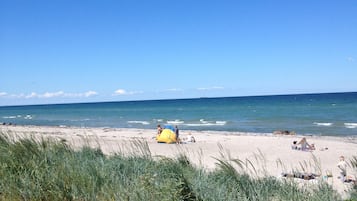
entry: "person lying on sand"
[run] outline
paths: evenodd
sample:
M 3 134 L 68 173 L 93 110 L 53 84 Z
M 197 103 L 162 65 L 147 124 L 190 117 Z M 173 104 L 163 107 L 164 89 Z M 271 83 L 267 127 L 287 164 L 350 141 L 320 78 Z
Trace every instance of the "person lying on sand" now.
M 303 173 L 296 172 L 292 173 L 282 173 L 283 178 L 284 177 L 291 178 L 297 178 L 306 180 L 315 179 L 320 176 L 319 174 L 309 173 Z
M 353 183 L 351 184 L 357 185 L 357 180 L 352 176 L 347 176 L 345 180 L 343 181 L 347 183 Z

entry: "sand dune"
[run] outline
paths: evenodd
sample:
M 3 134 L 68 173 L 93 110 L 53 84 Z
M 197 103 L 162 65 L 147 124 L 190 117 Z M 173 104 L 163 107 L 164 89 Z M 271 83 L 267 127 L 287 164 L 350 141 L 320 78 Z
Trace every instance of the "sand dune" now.
M 231 132 L 201 131 L 194 131 L 182 130 L 180 136 L 184 137 L 191 133 L 196 138 L 196 143 L 176 144 L 169 144 L 157 143 L 155 138 L 156 129 L 98 128 L 84 128 L 37 126 L 5 126 L 1 125 L 0 131 L 12 135 L 21 135 L 26 136 L 49 137 L 57 139 L 64 139 L 75 148 L 88 144 L 93 147 L 100 147 L 105 154 L 111 154 L 120 152 L 129 153 L 135 152 L 132 142 L 136 140 L 147 142 L 149 148 L 153 157 L 160 156 L 174 157 L 182 153 L 186 154 L 195 165 L 201 167 L 209 169 L 215 168 L 216 158 L 222 158 L 222 154 L 227 158 L 238 159 L 242 160 L 243 164 L 247 164 L 249 170 L 254 171 L 249 164 L 252 164 L 259 175 L 266 174 L 279 177 L 282 172 L 290 172 L 294 170 L 311 173 L 320 173 L 325 176 L 327 172 L 331 172 L 333 176 L 327 179 L 330 184 L 342 194 L 350 187 L 348 184 L 343 183 L 337 179 L 339 172 L 337 165 L 340 155 L 344 155 L 347 162 L 354 156 L 357 156 L 357 137 L 331 137 L 307 136 L 308 142 L 315 144 L 316 150 L 311 152 L 307 151 L 300 151 L 291 149 L 292 141 L 298 140 L 302 137 L 297 135 L 293 136 Z M 357 173 L 348 166 L 347 174 L 353 176 Z

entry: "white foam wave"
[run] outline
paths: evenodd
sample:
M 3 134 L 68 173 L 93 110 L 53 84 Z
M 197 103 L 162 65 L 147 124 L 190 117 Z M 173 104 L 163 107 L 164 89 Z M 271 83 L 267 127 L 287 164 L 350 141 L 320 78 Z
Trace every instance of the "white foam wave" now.
M 74 119 L 69 121 L 76 122 L 81 122 L 85 121 L 89 121 L 92 119 L 87 118 L 83 119 Z
M 17 118 L 17 116 L 3 116 L 4 119 L 13 119 Z
M 185 122 L 180 120 L 175 120 L 173 121 L 167 121 L 168 124 L 182 124 Z
M 224 121 L 216 121 L 216 124 L 219 125 L 224 125 L 228 122 Z
M 344 123 L 345 127 L 348 128 L 353 128 L 351 129 L 356 128 L 357 128 L 357 123 Z
M 136 124 L 149 125 L 150 123 L 146 121 L 127 121 L 127 123 L 132 124 Z
M 28 115 L 27 115 L 23 118 L 26 119 L 30 119 L 28 120 L 33 119 L 33 116 L 29 115 Z
M 222 126 L 226 125 L 226 121 L 217 121 L 213 122 L 205 121 L 201 119 L 200 122 L 202 123 L 188 123 L 183 125 L 190 126 L 198 127 L 201 126 Z
M 4 116 L 1 118 L 6 119 L 14 119 L 23 117 L 25 119 L 33 119 L 33 116 L 31 115 L 24 115 L 26 116 L 19 115 L 15 115 L 17 116 L 14 115 L 12 116 Z
M 332 123 L 325 123 L 317 122 L 312 123 L 318 126 L 331 126 L 334 124 Z
M 200 122 L 204 124 L 207 124 L 209 122 L 204 120 L 205 119 L 200 119 Z
M 208 123 L 204 124 L 198 123 L 190 123 L 188 124 L 183 124 L 186 126 L 191 126 L 195 127 L 200 126 L 213 126 L 213 124 Z

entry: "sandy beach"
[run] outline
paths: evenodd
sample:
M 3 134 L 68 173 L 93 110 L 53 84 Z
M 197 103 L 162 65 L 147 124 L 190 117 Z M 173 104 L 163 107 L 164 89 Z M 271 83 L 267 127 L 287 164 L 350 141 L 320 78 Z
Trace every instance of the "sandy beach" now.
M 66 140 L 66 142 L 75 148 L 79 148 L 84 145 L 89 145 L 92 147 L 100 147 L 103 152 L 108 155 L 116 153 L 131 153 L 136 152 L 133 142 L 138 141 L 147 142 L 148 146 L 153 157 L 165 156 L 168 157 L 175 157 L 182 153 L 189 157 L 190 160 L 198 167 L 209 169 L 215 168 L 216 158 L 222 159 L 222 153 L 227 158 L 243 160 L 243 164 L 247 164 L 249 171 L 254 171 L 249 164 L 252 163 L 256 170 L 258 175 L 265 174 L 280 177 L 282 172 L 290 172 L 293 170 L 309 173 L 321 173 L 323 177 L 330 171 L 333 176 L 326 179 L 339 193 L 343 194 L 349 187 L 349 185 L 341 182 L 337 177 L 339 174 L 337 164 L 341 155 L 345 156 L 347 163 L 352 157 L 357 155 L 357 137 L 334 137 L 306 136 L 309 143 L 314 143 L 317 149 L 313 151 L 305 151 L 293 150 L 291 147 L 293 141 L 300 140 L 303 136 L 295 135 L 275 135 L 270 133 L 262 134 L 231 132 L 203 131 L 197 131 L 181 130 L 180 137 L 186 137 L 190 133 L 196 138 L 196 143 L 172 144 L 157 143 L 155 139 L 156 129 L 101 128 L 54 127 L 44 126 L 28 126 L 0 125 L 0 131 L 11 136 L 16 135 L 26 136 L 47 137 L 60 140 Z M 351 176 L 355 176 L 356 172 L 349 166 L 346 173 Z M 306 181 L 302 180 L 302 182 L 312 182 Z

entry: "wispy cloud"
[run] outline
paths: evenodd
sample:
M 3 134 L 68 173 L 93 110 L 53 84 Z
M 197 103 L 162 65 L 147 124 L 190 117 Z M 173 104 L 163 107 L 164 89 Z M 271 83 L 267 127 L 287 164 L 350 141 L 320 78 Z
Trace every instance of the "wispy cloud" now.
M 127 94 L 127 91 L 123 89 L 119 89 L 115 91 L 114 94 L 115 95 L 123 95 Z
M 179 92 L 183 91 L 183 89 L 177 88 L 169 88 L 171 89 L 167 89 L 163 91 L 174 92 Z
M 39 94 L 37 95 L 36 93 L 30 94 L 32 95 L 36 95 L 33 97 L 37 97 L 36 96 L 40 98 L 48 98 L 61 97 L 66 96 L 71 97 L 71 95 L 69 94 L 67 94 L 62 91 L 57 91 L 59 92 L 47 92 L 43 94 Z
M 63 96 L 66 97 L 87 97 L 85 98 L 93 96 L 98 95 L 98 93 L 94 91 L 86 91 L 88 92 L 80 93 L 64 93 Z M 58 94 L 54 93 L 53 96 L 59 95 L 60 91 L 59 93 L 58 91 Z M 62 95 L 62 94 L 60 95 L 61 97 Z
M 202 91 L 213 90 L 222 90 L 225 88 L 223 87 L 215 86 L 213 87 L 201 87 L 196 89 Z
M 347 60 L 349 62 L 354 62 L 356 60 L 352 57 L 348 57 Z
M 56 92 L 46 92 L 41 94 L 34 92 L 29 93 L 31 94 L 22 94 L 24 93 L 18 94 L 7 94 L 6 92 L 2 92 L 1 91 L 0 96 L 14 98 L 23 98 L 27 99 L 36 98 L 44 98 L 42 99 L 61 97 L 69 98 L 82 97 L 90 97 L 98 94 L 97 92 L 93 91 L 89 91 L 82 93 L 66 93 L 62 91 L 58 91 Z
M 117 89 L 114 93 L 113 95 L 115 96 L 122 95 L 131 95 L 144 93 L 141 91 L 127 91 L 123 89 Z
M 89 92 L 85 92 L 83 95 L 86 97 L 88 97 L 98 95 L 98 93 L 94 91 L 87 91 Z
M 21 94 L 16 97 L 22 98 L 20 97 L 25 96 L 25 98 L 29 98 L 27 99 L 32 98 L 38 98 L 41 96 L 37 94 L 38 93 L 33 92 L 27 95 Z

